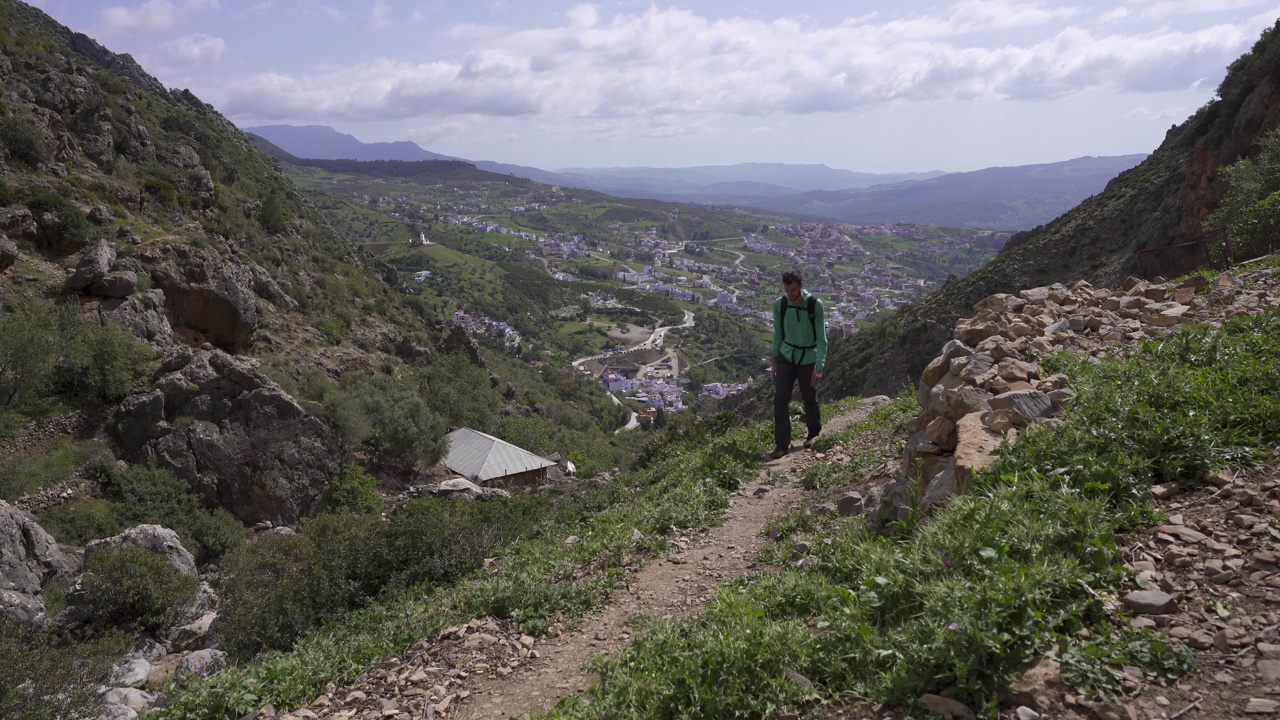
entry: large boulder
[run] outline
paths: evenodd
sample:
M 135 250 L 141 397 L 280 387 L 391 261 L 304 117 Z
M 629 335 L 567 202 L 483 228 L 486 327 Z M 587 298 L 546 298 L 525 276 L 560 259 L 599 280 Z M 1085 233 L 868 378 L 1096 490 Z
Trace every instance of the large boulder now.
M 181 574 L 195 577 L 197 573 L 194 556 L 182 545 L 179 537 L 175 531 L 155 524 L 144 524 L 129 529 L 115 536 L 92 541 L 85 548 L 85 560 L 96 554 L 108 549 L 127 545 L 136 546 L 163 557 L 169 565 Z
M 170 320 L 193 345 L 206 341 L 231 353 L 248 349 L 258 322 L 257 308 L 253 289 L 253 273 L 245 266 L 227 263 L 214 251 L 183 245 L 173 247 L 169 257 L 152 268 L 152 279 L 163 292 Z
M 112 271 L 89 288 L 93 295 L 108 298 L 127 298 L 137 290 L 138 280 L 136 273 L 130 270 Z
M 14 265 L 19 255 L 19 251 L 15 243 L 6 236 L 0 233 L 0 273 Z
M 77 559 L 62 552 L 55 541 L 37 522 L 33 516 L 0 500 L 0 614 L 25 624 L 42 624 L 45 619 L 42 592 L 44 586 L 56 578 L 70 579 L 79 567 Z
M 106 277 L 116 259 L 116 251 L 107 241 L 103 240 L 96 245 L 85 250 L 74 273 L 65 283 L 65 289 L 74 292 L 84 290 L 101 281 Z
M 222 507 L 250 525 L 264 521 L 292 524 L 317 510 L 329 478 L 337 474 L 340 447 L 335 432 L 257 370 L 256 361 L 218 351 L 194 350 L 181 346 L 170 349 L 150 390 L 129 396 L 120 405 L 114 430 L 127 457 L 171 470 L 198 490 L 208 504 Z

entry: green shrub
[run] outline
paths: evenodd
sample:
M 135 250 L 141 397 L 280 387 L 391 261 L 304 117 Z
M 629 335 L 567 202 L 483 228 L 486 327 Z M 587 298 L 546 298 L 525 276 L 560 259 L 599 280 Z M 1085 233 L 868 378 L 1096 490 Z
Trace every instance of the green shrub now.
M 327 504 L 330 511 L 348 511 L 358 514 L 375 514 L 381 512 L 383 505 L 382 499 L 377 490 L 379 484 L 377 479 L 358 466 L 346 465 L 337 477 L 333 478 L 330 484 Z
M 0 314 L 0 406 L 32 401 L 44 395 L 51 386 L 56 365 L 62 346 L 60 331 L 61 324 L 51 303 L 29 303 L 14 308 L 6 307 Z
M 82 325 L 76 341 L 68 347 L 68 385 L 78 392 L 84 393 L 103 403 L 117 403 L 127 395 L 132 385 L 144 372 L 147 364 L 154 358 L 154 352 L 147 344 L 115 325 L 98 326 Z
M 236 658 L 248 658 L 265 649 L 288 649 L 300 636 L 333 619 L 358 608 L 390 589 L 449 581 L 475 569 L 505 545 L 533 531 L 554 513 L 547 499 L 530 497 L 483 503 L 427 498 L 409 503 L 383 522 L 346 514 L 327 514 L 303 523 L 297 535 L 266 535 L 228 554 L 223 563 L 222 643 Z
M 102 500 L 91 499 L 54 506 L 37 514 L 41 526 L 61 543 L 82 546 L 95 539 L 110 537 L 126 529 L 120 521 L 113 504 Z
M 143 186 L 143 190 L 157 202 L 162 205 L 171 205 L 175 203 L 179 197 L 179 193 L 175 185 L 168 180 L 152 177 L 144 181 Z
M 1280 248 L 1280 192 L 1276 192 L 1251 204 L 1235 217 L 1231 225 L 1233 251 L 1237 262 L 1266 255 Z
M 40 223 L 40 239 L 47 244 L 74 247 L 83 246 L 87 241 L 90 228 L 87 217 L 74 203 L 58 194 L 42 188 L 36 188 L 28 191 L 24 204 L 38 219 L 50 214 L 55 219 L 52 224 Z
M 545 499 L 532 496 L 480 503 L 461 500 L 426 498 L 409 503 L 391 516 L 383 534 L 388 567 L 393 568 L 395 575 L 387 580 L 406 586 L 428 581 L 442 582 L 481 566 L 484 558 L 493 554 L 499 548 L 531 532 L 552 511 Z
M 80 582 L 82 593 L 78 606 L 84 617 L 87 630 L 92 634 L 108 629 L 118 629 L 136 633 L 159 634 L 181 621 L 184 608 L 195 598 L 199 584 L 198 578 L 181 574 L 159 555 L 136 546 L 124 545 L 95 553 L 86 563 L 86 572 Z
M 105 498 L 111 501 L 121 524 L 127 527 L 148 523 L 159 524 L 174 530 L 199 563 L 215 562 L 229 551 L 243 542 L 244 528 L 231 514 L 221 508 L 209 510 L 202 507 L 198 495 L 184 482 L 167 470 L 147 468 L 137 464 L 123 471 L 108 463 L 96 469 Z
M 32 168 L 36 167 L 49 159 L 48 151 L 35 127 L 31 124 L 14 117 L 9 117 L 0 122 L 0 139 L 11 158 Z
M 324 339 L 331 345 L 339 345 L 345 337 L 349 329 L 348 325 L 335 318 L 325 317 L 316 322 L 315 327 Z
M 284 649 L 308 631 L 361 605 L 376 594 L 386 573 L 377 553 L 378 524 L 349 515 L 323 515 L 302 524 L 297 535 L 268 534 L 227 554 L 222 566 L 223 593 L 220 638 L 223 646 L 234 658 L 247 659 L 263 649 Z
M 111 634 L 89 643 L 71 644 L 21 627 L 0 615 L 0 716 L 8 720 L 59 720 L 94 716 L 101 707 L 97 687 L 108 683 L 113 662 L 128 649 L 131 640 L 122 634 Z

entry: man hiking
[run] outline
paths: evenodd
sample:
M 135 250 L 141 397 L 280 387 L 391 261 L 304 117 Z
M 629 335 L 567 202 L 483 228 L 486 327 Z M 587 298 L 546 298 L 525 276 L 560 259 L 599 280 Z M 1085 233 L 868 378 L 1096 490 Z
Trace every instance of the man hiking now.
M 775 301 L 771 364 L 771 369 L 775 384 L 774 406 L 775 446 L 767 456 L 772 459 L 781 458 L 790 451 L 791 429 L 789 408 L 794 384 L 798 379 L 803 403 L 808 434 L 803 446 L 808 449 L 821 431 L 821 420 L 815 386 L 822 380 L 827 344 L 823 302 L 803 288 L 802 276 L 797 271 L 785 271 L 782 276 L 785 293 Z

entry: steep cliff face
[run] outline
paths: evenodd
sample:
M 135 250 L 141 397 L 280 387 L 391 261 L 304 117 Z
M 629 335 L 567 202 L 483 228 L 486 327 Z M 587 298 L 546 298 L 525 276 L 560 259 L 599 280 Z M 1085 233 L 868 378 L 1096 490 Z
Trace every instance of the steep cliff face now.
M 1060 282 L 1069 284 L 1082 279 L 1099 286 L 1113 286 L 1137 271 L 1137 251 L 1187 242 L 1201 233 L 1204 219 L 1213 211 L 1225 190 L 1218 175 L 1221 166 L 1257 152 L 1257 138 L 1280 123 L 1280 23 L 1264 33 L 1249 53 L 1232 63 L 1215 99 L 1183 123 L 1170 129 L 1161 145 L 1144 162 L 1114 178 L 1103 191 L 1048 224 L 1015 236 L 1001 254 L 984 268 L 910 306 L 879 327 L 833 343 L 824 393 L 832 397 L 895 393 L 923 371 L 925 362 L 949 337 L 957 318 L 971 315 L 972 304 L 992 294 Z

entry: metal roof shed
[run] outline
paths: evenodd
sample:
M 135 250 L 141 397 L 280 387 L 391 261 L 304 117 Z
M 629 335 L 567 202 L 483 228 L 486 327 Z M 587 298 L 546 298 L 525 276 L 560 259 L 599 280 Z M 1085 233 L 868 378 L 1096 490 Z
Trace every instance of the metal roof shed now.
M 490 435 L 468 428 L 461 428 L 448 434 L 449 450 L 442 463 L 449 469 L 472 480 L 478 484 L 485 484 L 492 480 L 498 480 L 501 484 L 503 478 L 544 470 L 557 464 L 556 463 Z

